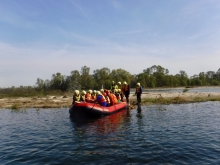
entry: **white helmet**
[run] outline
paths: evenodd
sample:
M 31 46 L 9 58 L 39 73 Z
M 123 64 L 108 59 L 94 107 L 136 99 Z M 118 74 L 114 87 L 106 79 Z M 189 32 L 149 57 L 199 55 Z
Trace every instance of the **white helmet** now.
M 118 89 L 118 92 L 121 92 L 121 89 Z
M 81 95 L 85 95 L 87 93 L 83 90 L 81 93 Z
M 119 82 L 117 83 L 121 85 L 121 82 Z
M 137 83 L 137 86 L 140 86 L 140 83 Z
M 96 94 L 96 90 L 94 90 L 93 93 Z
M 97 91 L 96 94 L 99 95 L 102 93 L 99 91 Z
M 128 82 L 124 81 L 124 85 L 128 84 L 126 83 Z
M 87 92 L 91 94 L 92 92 L 92 90 L 87 90 L 89 91 Z
M 100 92 L 104 92 L 104 89 L 100 89 Z
M 77 94 L 79 94 L 79 90 L 75 90 L 75 94 L 79 95 Z

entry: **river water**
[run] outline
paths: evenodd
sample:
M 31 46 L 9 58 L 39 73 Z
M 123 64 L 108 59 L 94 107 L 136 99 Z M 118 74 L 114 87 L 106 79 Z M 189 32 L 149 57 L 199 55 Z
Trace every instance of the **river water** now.
M 158 93 L 162 92 L 163 93 L 174 93 L 178 92 L 182 93 L 186 88 L 184 87 L 180 88 L 180 87 L 178 88 L 144 88 L 143 91 L 145 93 L 149 93 L 153 92 L 154 94 L 154 92 Z M 210 87 L 199 87 L 187 88 L 188 90 L 188 92 L 205 92 L 209 93 L 216 92 L 220 92 L 220 88 L 219 86 L 213 87 L 214 86 Z M 135 91 L 135 89 L 131 89 L 131 92 L 134 93 Z
M 96 118 L 87 118 L 84 116 L 76 116 L 70 120 L 69 116 L 68 109 L 34 109 L 18 110 L 0 109 L 0 165 L 10 164 L 14 165 L 25 164 L 96 164 L 191 164 L 220 164 L 220 102 L 205 102 L 200 103 L 173 105 L 162 105 L 142 106 L 139 114 L 136 109 L 130 111 L 124 110 L 113 115 Z

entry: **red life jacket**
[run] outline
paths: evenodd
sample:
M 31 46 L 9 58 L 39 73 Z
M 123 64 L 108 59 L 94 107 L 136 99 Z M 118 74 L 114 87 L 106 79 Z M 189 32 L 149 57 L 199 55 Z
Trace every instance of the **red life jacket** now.
M 129 85 L 125 85 L 124 90 L 124 91 L 128 91 L 129 89 Z
M 141 92 L 141 88 L 140 87 L 136 87 L 136 93 L 140 93 Z
M 85 95 L 85 99 L 87 102 L 91 100 L 91 95 L 92 94 L 88 93 Z
M 109 97 L 110 101 L 113 105 L 117 103 L 117 99 L 115 95 L 111 93 L 109 93 Z
M 96 95 L 91 95 L 91 99 L 94 100 L 96 99 Z
M 110 103 L 110 99 L 108 95 L 106 95 L 105 97 L 106 99 L 106 101 L 109 105 Z

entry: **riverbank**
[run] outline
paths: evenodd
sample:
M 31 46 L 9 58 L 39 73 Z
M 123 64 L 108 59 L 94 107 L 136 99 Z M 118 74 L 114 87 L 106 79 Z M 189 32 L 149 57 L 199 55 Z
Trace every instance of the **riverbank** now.
M 220 93 L 218 92 L 209 92 L 211 93 L 205 92 L 175 92 L 171 93 L 159 92 L 158 93 L 154 92 L 148 92 L 150 93 L 146 93 L 142 94 L 142 104 L 147 104 L 145 105 L 154 104 L 172 104 L 191 103 L 196 102 L 215 101 L 220 101 Z M 63 108 L 68 108 L 71 106 L 72 100 L 72 96 L 47 96 L 45 97 L 30 97 L 8 98 L 4 98 L 0 99 L 0 108 L 18 109 L 21 108 L 60 108 L 65 107 Z M 130 96 L 130 101 L 132 105 L 136 105 L 136 97 L 133 92 Z

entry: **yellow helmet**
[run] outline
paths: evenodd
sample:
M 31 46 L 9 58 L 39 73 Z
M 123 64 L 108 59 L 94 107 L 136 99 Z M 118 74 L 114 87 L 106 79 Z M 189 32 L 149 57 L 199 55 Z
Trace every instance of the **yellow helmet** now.
M 81 93 L 81 95 L 85 95 L 86 93 L 87 92 L 83 90 Z
M 118 89 L 118 92 L 121 92 L 121 89 Z
M 117 83 L 121 85 L 121 82 L 119 82 Z
M 124 85 L 128 84 L 126 83 L 128 82 L 124 81 Z
M 118 92 L 118 89 L 115 89 L 115 92 Z
M 79 95 L 77 94 L 79 94 L 79 90 L 75 90 L 75 94 Z
M 96 94 L 99 95 L 102 93 L 99 91 L 97 91 Z
M 104 89 L 100 89 L 100 92 L 104 92 Z
M 137 83 L 137 86 L 140 86 L 140 83 Z
M 89 91 L 87 92 L 91 94 L 92 92 L 92 90 L 87 90 Z

